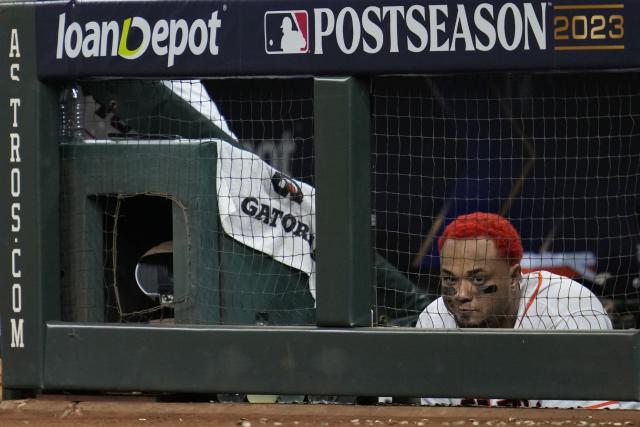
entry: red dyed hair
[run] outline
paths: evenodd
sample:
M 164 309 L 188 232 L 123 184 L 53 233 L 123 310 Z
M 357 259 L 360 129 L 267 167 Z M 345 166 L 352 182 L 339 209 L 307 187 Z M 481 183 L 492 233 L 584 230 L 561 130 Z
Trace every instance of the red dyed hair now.
M 523 256 L 523 250 L 520 235 L 508 220 L 498 214 L 478 212 L 459 216 L 448 224 L 438 241 L 438 246 L 440 253 L 445 241 L 450 238 L 459 239 L 482 238 L 488 238 L 494 241 L 497 251 L 500 256 L 509 260 L 510 265 L 515 265 L 519 263 Z

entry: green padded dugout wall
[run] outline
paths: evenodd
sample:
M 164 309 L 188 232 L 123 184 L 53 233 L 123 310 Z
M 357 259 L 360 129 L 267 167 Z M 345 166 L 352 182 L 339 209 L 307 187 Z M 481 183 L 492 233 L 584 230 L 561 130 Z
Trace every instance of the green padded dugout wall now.
M 22 224 L 30 224 L 31 232 L 18 235 L 18 242 L 23 242 L 21 281 L 25 286 L 20 312 L 25 316 L 24 348 L 11 349 L 6 330 L 17 302 L 11 299 L 13 278 L 2 272 L 3 355 L 7 385 L 16 389 L 77 390 L 187 390 L 212 391 L 241 384 L 248 391 L 382 393 L 448 395 L 504 393 L 514 397 L 601 397 L 603 389 L 610 398 L 639 399 L 638 332 L 543 334 L 515 334 L 510 331 L 463 331 L 433 332 L 355 328 L 326 329 L 320 328 L 259 328 L 137 327 L 48 322 L 59 317 L 57 249 L 57 181 L 41 171 L 57 173 L 57 142 L 55 138 L 55 119 L 45 116 L 57 108 L 54 92 L 39 84 L 33 70 L 36 54 L 33 48 L 33 6 L 10 5 L 14 10 L 0 13 L 1 45 L 10 46 L 11 29 L 21 28 L 21 75 L 29 85 L 15 86 L 10 77 L 15 58 L 2 54 L 2 87 L 7 87 L 7 97 L 21 97 L 21 112 L 34 107 L 29 116 L 34 124 L 24 129 L 24 149 L 21 153 L 26 178 L 21 183 Z M 11 214 L 12 196 L 5 188 L 0 203 L 6 219 L 2 251 L 10 266 L 14 256 L 10 225 L 15 222 Z M 343 320 L 359 322 L 362 309 L 352 298 L 356 291 L 335 286 L 329 292 L 345 301 L 339 315 Z M 470 354 L 477 354 L 475 361 L 481 369 L 459 370 Z M 13 168 L 5 155 L 0 172 L 10 179 Z M 575 352 L 593 354 L 592 360 L 576 364 Z M 198 368 L 189 375 L 169 367 L 186 365 Z M 522 377 L 522 365 L 541 375 Z M 9 135 L 12 122 L 3 122 L 2 134 Z M 320 299 L 320 310 L 329 310 L 330 300 Z M 609 362 L 609 369 L 601 370 L 603 359 Z M 254 14 L 260 20 L 264 14 Z
M 100 307 L 104 305 L 104 263 L 97 254 L 104 245 L 102 221 L 104 206 L 100 206 L 96 195 L 167 194 L 178 199 L 185 209 L 173 202 L 174 264 L 176 279 L 176 300 L 189 295 L 190 302 L 177 304 L 176 320 L 180 323 L 231 324 L 255 324 L 256 316 L 265 314 L 271 324 L 313 324 L 315 320 L 314 300 L 308 290 L 307 276 L 237 242 L 224 234 L 219 224 L 215 194 L 216 159 L 214 142 L 205 149 L 202 144 L 208 138 L 220 138 L 235 145 L 237 141 L 231 138 L 158 80 L 113 80 L 109 81 L 82 81 L 83 92 L 92 96 L 101 105 L 115 105 L 114 112 L 139 134 L 162 137 L 187 138 L 168 146 L 140 141 L 129 141 L 129 145 L 79 144 L 65 146 L 62 154 L 64 181 L 69 183 L 70 202 L 62 206 L 73 217 L 86 217 L 92 224 L 79 231 L 70 223 L 71 236 L 65 236 L 65 246 L 81 256 L 76 260 L 70 259 L 64 266 L 77 277 L 65 279 L 65 299 L 72 315 L 66 320 L 83 321 L 105 321 Z M 84 266 L 71 266 L 70 263 L 83 262 Z M 189 229 L 193 239 L 187 243 Z M 190 225 L 185 227 L 185 215 Z M 207 234 L 206 238 L 200 236 L 201 231 Z
M 45 328 L 45 321 L 60 319 L 59 290 L 58 197 L 58 158 L 56 110 L 57 102 L 55 89 L 38 81 L 36 71 L 36 52 L 33 4 L 13 5 L 0 3 L 0 97 L 3 105 L 0 117 L 0 130 L 3 140 L 0 161 L 0 182 L 4 183 L 0 196 L 1 215 L 0 252 L 2 258 L 0 272 L 0 306 L 2 337 L 0 344 L 4 368 L 4 387 L 11 389 L 42 389 Z
M 63 215 L 63 245 L 66 254 L 63 259 L 65 311 L 69 317 L 64 320 L 78 322 L 104 322 L 104 283 L 105 267 L 103 261 L 104 244 L 103 209 L 97 196 L 114 195 L 154 194 L 172 198 L 175 284 L 174 298 L 181 303 L 176 305 L 176 321 L 180 323 L 219 323 L 220 313 L 210 307 L 219 307 L 218 276 L 218 258 L 210 255 L 218 253 L 217 204 L 214 191 L 215 186 L 216 144 L 212 142 L 199 144 L 132 145 L 124 144 L 66 144 L 62 146 L 62 171 L 65 185 L 62 209 Z

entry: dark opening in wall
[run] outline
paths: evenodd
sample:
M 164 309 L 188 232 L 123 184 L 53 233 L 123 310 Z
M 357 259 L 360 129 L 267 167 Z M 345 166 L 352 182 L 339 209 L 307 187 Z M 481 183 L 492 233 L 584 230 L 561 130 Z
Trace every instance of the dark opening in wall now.
M 165 295 L 173 294 L 172 284 L 173 264 L 169 243 L 172 239 L 172 201 L 164 197 L 144 195 L 130 196 L 105 195 L 97 198 L 104 208 L 104 216 L 105 320 L 109 322 L 152 322 L 173 319 L 173 310 L 167 306 L 171 299 L 160 297 L 161 293 Z M 140 285 L 136 279 L 136 267 L 143 256 L 157 267 L 156 271 L 160 286 L 153 289 Z M 154 290 L 161 291 L 155 294 Z

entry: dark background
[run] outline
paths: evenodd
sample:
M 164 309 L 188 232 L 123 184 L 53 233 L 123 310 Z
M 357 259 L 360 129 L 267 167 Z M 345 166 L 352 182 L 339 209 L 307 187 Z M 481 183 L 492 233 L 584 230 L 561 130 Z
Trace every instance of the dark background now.
M 415 256 L 437 217 L 441 217 L 444 225 L 460 214 L 478 211 L 498 212 L 509 218 L 521 234 L 525 251 L 577 252 L 591 250 L 597 257 L 597 272 L 608 272 L 613 276 L 599 285 L 582 280 L 600 296 L 613 296 L 622 311 L 636 311 L 637 289 L 631 285 L 638 274 L 637 248 L 640 232 L 638 217 L 640 186 L 640 142 L 638 138 L 640 111 L 640 80 L 636 74 L 597 73 L 565 74 L 487 74 L 420 77 L 386 77 L 371 79 L 373 142 L 372 171 L 376 218 L 375 249 L 423 289 L 437 295 L 437 254 L 434 241 L 424 257 Z M 313 80 L 303 78 L 294 80 L 210 80 L 205 84 L 224 116 L 245 147 L 258 153 L 296 178 L 313 185 Z M 282 158 L 282 140 L 293 141 L 295 149 Z M 436 238 L 444 227 L 436 227 Z

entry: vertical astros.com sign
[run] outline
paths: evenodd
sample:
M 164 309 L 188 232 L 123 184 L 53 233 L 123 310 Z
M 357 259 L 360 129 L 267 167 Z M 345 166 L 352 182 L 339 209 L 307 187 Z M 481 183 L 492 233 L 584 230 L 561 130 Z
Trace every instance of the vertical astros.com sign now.
M 20 260 L 22 255 L 21 242 L 21 204 L 22 200 L 21 183 L 21 166 L 22 162 L 20 150 L 21 136 L 21 128 L 20 111 L 23 106 L 21 98 L 9 95 L 5 108 L 8 108 L 8 114 L 4 115 L 8 123 L 9 132 L 7 138 L 9 145 L 9 166 L 8 170 L 10 219 L 8 226 L 10 230 L 8 242 L 10 257 L 9 261 L 11 294 L 10 312 L 7 317 L 11 324 L 7 325 L 11 332 L 10 348 L 24 348 L 24 318 L 22 314 L 22 274 Z M 8 57 L 10 84 L 15 87 L 9 89 L 9 93 L 18 93 L 19 86 L 25 83 L 20 78 L 21 55 L 20 51 L 19 32 L 18 28 L 10 28 L 10 39 Z

